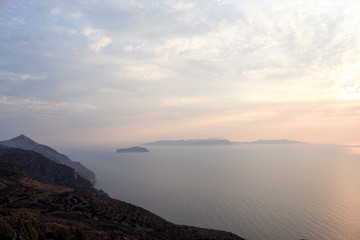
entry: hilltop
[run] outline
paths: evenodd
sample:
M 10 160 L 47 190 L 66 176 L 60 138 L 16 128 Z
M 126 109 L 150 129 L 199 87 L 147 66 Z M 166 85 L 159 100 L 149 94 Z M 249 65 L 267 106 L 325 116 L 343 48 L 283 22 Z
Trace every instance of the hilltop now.
M 25 150 L 31 150 L 35 152 L 39 153 L 59 164 L 63 164 L 72 168 L 83 177 L 91 181 L 91 182 L 95 182 L 96 178 L 95 173 L 85 167 L 79 162 L 75 162 L 70 159 L 65 155 L 58 152 L 54 149 L 48 146 L 38 143 L 34 141 L 30 138 L 22 134 L 14 138 L 8 140 L 0 141 L 0 144 L 8 147 L 17 148 Z

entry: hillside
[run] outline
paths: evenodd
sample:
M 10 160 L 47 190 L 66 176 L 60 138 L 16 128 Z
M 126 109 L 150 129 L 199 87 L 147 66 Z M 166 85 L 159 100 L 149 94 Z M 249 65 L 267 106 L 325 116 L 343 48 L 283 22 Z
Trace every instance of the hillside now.
M 30 138 L 24 135 L 20 135 L 16 137 L 8 140 L 0 141 L 0 144 L 8 147 L 17 148 L 25 150 L 31 150 L 39 153 L 52 160 L 57 163 L 66 165 L 72 168 L 77 172 L 83 177 L 95 183 L 96 178 L 95 174 L 91 171 L 78 162 L 74 162 L 65 155 L 58 152 L 54 149 L 48 146 L 38 143 L 34 141 Z
M 77 181 L 70 175 L 66 166 L 55 164 L 50 160 L 34 152 L 16 149 L 11 149 L 0 146 L 1 151 L 0 156 L 0 239 L 113 239 L 214 239 L 243 239 L 233 234 L 227 232 L 173 224 L 142 208 L 109 197 L 98 192 L 86 191 L 82 189 L 75 190 L 70 187 L 65 187 L 71 185 L 71 179 Z M 53 170 L 61 175 L 66 186 L 61 186 L 57 180 L 57 176 Z
M 25 150 L 7 147 L 0 145 L 0 161 L 8 164 L 22 171 L 28 175 L 36 180 L 52 185 L 68 187 L 77 190 L 96 193 L 100 191 L 95 189 L 90 181 L 86 179 L 81 176 L 71 168 L 65 165 L 57 163 L 51 160 L 36 152 L 29 150 Z

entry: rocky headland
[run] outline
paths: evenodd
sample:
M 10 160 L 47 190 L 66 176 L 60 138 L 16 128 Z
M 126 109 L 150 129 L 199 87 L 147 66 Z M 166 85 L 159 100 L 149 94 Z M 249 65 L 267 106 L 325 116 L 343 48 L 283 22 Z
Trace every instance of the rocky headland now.
M 174 224 L 140 207 L 111 198 L 101 191 L 95 189 L 90 181 L 82 177 L 70 167 L 57 163 L 34 151 L 12 148 L 0 145 L 0 239 L 70 239 L 161 239 L 220 239 L 239 240 L 243 238 L 228 232 Z

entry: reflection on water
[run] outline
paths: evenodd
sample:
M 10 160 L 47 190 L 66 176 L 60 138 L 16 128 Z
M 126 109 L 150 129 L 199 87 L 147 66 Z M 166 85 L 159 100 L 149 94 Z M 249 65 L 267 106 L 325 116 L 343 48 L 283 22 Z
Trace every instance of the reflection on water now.
M 349 146 L 345 146 L 346 150 L 351 154 L 360 155 L 360 145 L 347 145 Z
M 97 151 L 69 151 L 73 156 L 73 160 L 80 161 L 88 167 L 96 172 L 98 179 L 97 185 L 116 198 L 142 206 L 175 223 L 227 230 L 249 239 L 333 239 L 359 239 L 360 234 L 360 157 L 347 147 L 306 145 L 248 145 L 213 147 L 151 147 L 149 153 L 119 154 Z
M 332 180 L 333 188 L 333 192 L 329 196 L 329 210 L 328 215 L 331 216 L 331 220 L 332 228 L 336 230 L 337 235 L 337 239 L 359 239 L 360 235 L 360 209 L 357 207 L 360 206 L 360 174 L 359 157 L 349 156 L 345 155 L 341 161 L 334 162 L 333 170 L 334 179 Z M 347 152 L 350 148 L 346 148 Z M 354 151 L 350 152 L 354 154 Z

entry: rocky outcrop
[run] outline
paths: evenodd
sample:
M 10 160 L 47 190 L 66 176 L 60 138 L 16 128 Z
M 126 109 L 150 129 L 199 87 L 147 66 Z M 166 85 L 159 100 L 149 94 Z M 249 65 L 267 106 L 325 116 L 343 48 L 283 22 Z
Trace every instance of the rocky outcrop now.
M 96 178 L 95 174 L 91 171 L 78 162 L 74 162 L 65 155 L 58 152 L 54 149 L 48 146 L 40 144 L 34 141 L 28 137 L 24 135 L 19 135 L 19 136 L 9 140 L 1 141 L 0 142 L 1 145 L 4 145 L 9 147 L 35 151 L 43 155 L 49 159 L 57 163 L 66 165 L 72 168 L 83 177 L 91 181 L 91 182 L 95 182 Z

